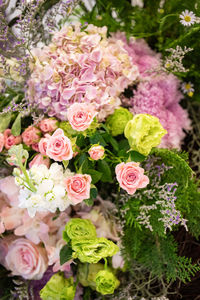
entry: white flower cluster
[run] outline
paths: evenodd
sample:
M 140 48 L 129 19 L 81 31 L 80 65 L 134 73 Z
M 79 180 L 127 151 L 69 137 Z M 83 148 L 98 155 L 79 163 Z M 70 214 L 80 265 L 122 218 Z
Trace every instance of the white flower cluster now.
M 49 169 L 44 165 L 34 166 L 27 172 L 30 179 L 36 189 L 35 193 L 27 187 L 24 174 L 19 177 L 15 176 L 15 181 L 18 186 L 20 186 L 19 203 L 19 207 L 23 208 L 27 208 L 29 216 L 34 218 L 36 212 L 40 212 L 49 211 L 55 213 L 58 208 L 62 212 L 71 204 L 67 196 L 64 185 L 64 178 L 72 174 L 68 168 L 64 173 L 63 171 L 63 167 L 57 163 L 53 163 Z

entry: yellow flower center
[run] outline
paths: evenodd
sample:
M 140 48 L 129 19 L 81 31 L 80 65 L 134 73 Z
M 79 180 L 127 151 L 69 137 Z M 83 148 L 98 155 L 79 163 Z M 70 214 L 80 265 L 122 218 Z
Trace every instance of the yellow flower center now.
M 188 15 L 187 14 L 184 18 L 184 19 L 186 22 L 190 22 L 191 21 L 191 17 Z
M 191 88 L 191 86 L 188 82 L 186 85 L 185 83 L 185 88 L 186 90 L 190 90 Z

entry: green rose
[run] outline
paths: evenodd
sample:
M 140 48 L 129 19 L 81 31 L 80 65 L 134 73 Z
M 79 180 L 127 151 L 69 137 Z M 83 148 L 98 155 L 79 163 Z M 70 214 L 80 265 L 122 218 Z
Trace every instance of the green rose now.
M 75 258 L 78 258 L 81 262 L 86 263 L 84 262 L 92 263 L 96 263 L 101 259 L 110 256 L 112 256 L 118 252 L 119 250 L 118 246 L 113 243 L 113 242 L 106 239 L 106 238 L 100 237 L 102 238 L 97 238 L 91 239 L 85 240 L 87 239 L 72 240 L 72 248 L 75 252 L 71 255 Z
M 42 300 L 73 300 L 75 296 L 76 289 L 74 284 L 73 281 L 73 277 L 67 278 L 69 279 L 64 278 L 64 276 L 59 273 L 55 273 L 50 279 L 40 292 L 40 296 Z
M 121 108 L 116 109 L 113 114 L 108 117 L 106 121 L 106 125 L 110 131 L 113 137 L 121 134 L 123 134 L 125 128 L 128 121 L 132 119 L 133 117 L 133 115 L 128 109 L 120 107 Z
M 142 154 L 146 156 L 150 153 L 151 149 L 159 145 L 161 141 L 161 139 L 167 132 L 162 126 L 158 118 L 147 114 L 138 114 L 134 116 L 134 118 L 127 123 L 124 133 L 130 145 L 131 149 L 137 151 Z
M 96 233 L 96 229 L 95 227 L 90 220 L 86 219 L 85 219 L 76 218 L 72 219 L 67 223 L 65 227 L 65 231 L 63 233 L 63 239 L 67 241 L 68 242 L 71 238 L 71 240 L 76 239 L 89 239 L 96 238 L 97 234 Z
M 104 269 L 104 265 L 100 263 L 93 264 L 89 264 L 85 263 L 87 264 L 79 264 L 78 267 L 78 278 L 80 283 L 85 287 L 89 286 L 90 287 L 93 289 L 96 289 L 95 277 L 99 271 Z
M 113 273 L 108 270 L 102 270 L 98 272 L 95 279 L 96 286 L 96 290 L 103 295 L 112 294 L 113 294 L 115 289 L 119 286 L 120 282 L 119 281 L 114 275 Z

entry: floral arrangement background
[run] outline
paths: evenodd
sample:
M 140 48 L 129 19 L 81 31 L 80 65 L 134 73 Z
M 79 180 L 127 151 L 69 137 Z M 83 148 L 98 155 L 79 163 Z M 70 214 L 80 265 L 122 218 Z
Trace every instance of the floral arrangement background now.
M 199 108 L 200 94 L 198 62 L 199 58 L 200 4 L 195 0 L 173 1 L 156 0 L 144 1 L 113 0 L 89 2 L 74 0 L 68 1 L 22 0 L 15 3 L 0 1 L 0 156 L 0 274 L 1 280 L 0 299 L 74 299 L 78 300 L 101 299 L 197 299 L 199 294 L 200 220 L 199 165 Z

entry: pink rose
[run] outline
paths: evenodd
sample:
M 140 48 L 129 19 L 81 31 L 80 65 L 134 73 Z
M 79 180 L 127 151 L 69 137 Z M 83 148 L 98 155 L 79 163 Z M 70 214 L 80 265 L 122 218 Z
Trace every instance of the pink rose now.
M 0 153 L 3 149 L 4 145 L 4 136 L 1 132 L 0 134 Z
M 88 152 L 90 156 L 91 159 L 96 160 L 102 159 L 104 158 L 104 154 L 105 150 L 103 146 L 97 145 L 95 145 L 91 147 Z
M 52 159 L 56 161 L 70 160 L 73 156 L 72 146 L 71 143 L 70 139 L 65 136 L 63 130 L 59 128 L 59 129 L 56 130 L 52 136 L 50 136 L 47 142 L 46 155 L 50 157 Z
M 149 182 L 149 178 L 145 175 L 144 174 L 144 169 L 140 167 L 139 168 L 139 163 L 131 162 L 127 162 L 129 163 L 121 163 L 116 166 L 115 170 L 117 179 L 121 188 L 127 191 L 128 194 L 133 195 L 136 191 L 139 188 L 143 188 L 147 186 Z
M 38 145 L 39 147 L 39 152 L 44 155 L 46 155 L 46 152 L 48 140 L 50 137 L 50 135 L 45 135 L 45 137 L 40 140 Z
M 5 264 L 7 269 L 12 271 L 12 276 L 21 276 L 24 278 L 29 280 L 32 279 L 38 280 L 42 278 L 44 273 L 47 268 L 47 259 L 45 251 L 41 247 L 37 246 L 28 240 L 23 238 L 19 238 L 12 242 L 8 248 L 8 252 L 5 258 Z
M 11 148 L 14 145 L 20 144 L 22 140 L 21 136 L 16 136 L 16 138 L 13 134 L 12 136 L 11 129 L 6 129 L 4 132 L 4 145 L 7 150 Z
M 71 105 L 67 112 L 67 117 L 69 122 L 73 129 L 79 131 L 83 131 L 87 129 L 89 127 L 97 113 L 94 108 L 91 104 L 79 103 L 73 103 L 75 104 Z
M 55 131 L 58 127 L 57 124 L 57 120 L 55 120 L 50 118 L 48 119 L 44 119 L 40 122 L 39 126 L 42 131 L 42 132 L 46 133 Z
M 40 139 L 40 130 L 37 128 L 33 126 L 29 126 L 22 134 L 22 138 L 24 143 L 29 146 L 33 144 L 38 143 Z
M 75 174 L 77 175 L 67 177 L 65 180 L 65 186 L 67 193 L 68 198 L 71 200 L 74 205 L 79 203 L 82 202 L 82 201 L 90 198 L 90 192 L 91 176 L 86 174 Z
M 41 154 L 37 154 L 29 164 L 29 168 L 30 168 L 34 165 L 38 166 L 42 164 L 46 165 L 48 169 L 50 165 L 50 160 L 47 156 L 46 158 Z

